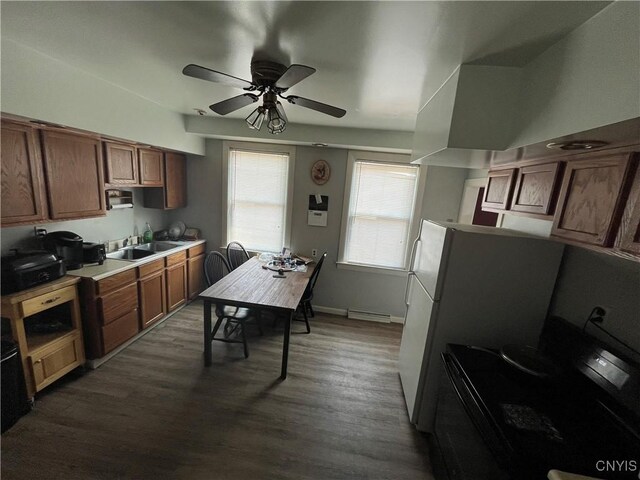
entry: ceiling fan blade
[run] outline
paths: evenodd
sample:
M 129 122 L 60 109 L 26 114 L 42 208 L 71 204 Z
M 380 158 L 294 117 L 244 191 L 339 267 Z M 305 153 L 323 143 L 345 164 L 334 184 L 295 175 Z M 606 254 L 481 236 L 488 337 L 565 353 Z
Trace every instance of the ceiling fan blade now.
M 255 88 L 251 82 L 233 76 L 193 64 L 190 64 L 183 68 L 182 74 L 200 79 L 223 84 L 234 87 L 254 90 Z
M 287 89 L 298 83 L 309 76 L 316 72 L 316 69 L 303 65 L 293 64 L 285 71 L 275 83 L 275 87 L 283 89 Z
M 301 97 L 295 96 L 283 97 L 290 103 L 308 108 L 337 118 L 341 118 L 346 114 L 346 110 L 336 107 L 312 100 Z
M 256 102 L 259 98 L 259 96 L 247 93 L 210 105 L 209 109 L 220 115 L 225 115 L 246 106 Z

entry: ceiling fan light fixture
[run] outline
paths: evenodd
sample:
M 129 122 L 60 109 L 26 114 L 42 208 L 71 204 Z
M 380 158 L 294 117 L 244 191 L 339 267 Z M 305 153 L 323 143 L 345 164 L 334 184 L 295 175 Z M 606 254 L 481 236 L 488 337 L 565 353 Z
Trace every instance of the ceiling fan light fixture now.
M 260 106 L 253 110 L 253 111 L 250 115 L 245 118 L 246 122 L 250 128 L 260 131 L 262 125 L 265 118 L 265 110 L 263 106 Z
M 286 128 L 287 119 L 281 105 L 279 101 L 268 109 L 267 114 L 267 126 L 270 133 L 274 134 L 278 134 L 283 132 Z

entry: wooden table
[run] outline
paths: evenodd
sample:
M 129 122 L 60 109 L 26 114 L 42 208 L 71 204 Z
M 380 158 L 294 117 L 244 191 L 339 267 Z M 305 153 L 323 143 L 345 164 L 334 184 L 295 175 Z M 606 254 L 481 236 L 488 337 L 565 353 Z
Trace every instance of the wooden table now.
M 216 304 L 237 306 L 260 310 L 270 310 L 285 317 L 285 323 L 281 374 L 281 378 L 285 379 L 287 375 L 288 354 L 292 320 L 300 300 L 305 290 L 313 268 L 307 266 L 307 272 L 285 272 L 285 278 L 273 278 L 276 272 L 261 268 L 263 264 L 255 257 L 246 262 L 200 294 L 199 298 L 204 301 L 204 346 L 205 366 L 211 365 L 212 359 L 212 320 L 211 307 Z

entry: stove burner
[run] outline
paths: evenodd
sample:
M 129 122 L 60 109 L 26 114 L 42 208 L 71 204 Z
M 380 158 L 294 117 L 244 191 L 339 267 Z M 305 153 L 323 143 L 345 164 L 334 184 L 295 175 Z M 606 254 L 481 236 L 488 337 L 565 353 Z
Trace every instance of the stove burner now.
M 558 442 L 563 442 L 564 440 L 561 434 L 555 427 L 550 419 L 545 415 L 538 412 L 532 408 L 526 405 L 506 404 L 501 403 L 500 406 L 502 410 L 505 423 L 517 429 L 540 433 L 550 440 Z

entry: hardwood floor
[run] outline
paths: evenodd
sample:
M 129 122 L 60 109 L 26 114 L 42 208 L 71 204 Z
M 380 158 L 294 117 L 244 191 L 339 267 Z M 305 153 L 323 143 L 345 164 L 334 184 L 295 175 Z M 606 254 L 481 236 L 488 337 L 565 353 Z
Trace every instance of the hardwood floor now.
M 282 341 L 282 330 L 266 327 L 264 338 L 249 330 L 250 358 L 244 359 L 241 345 L 213 342 L 213 366 L 203 367 L 202 322 L 202 303 L 194 302 L 99 368 L 63 379 L 37 397 L 36 407 L 1 438 L 2 479 L 156 479 L 432 479 L 426 438 L 409 425 L 396 366 L 401 330 L 401 325 L 372 323 L 319 314 L 311 322 L 312 334 L 292 334 L 288 378 L 279 382 Z M 294 322 L 293 331 L 304 331 L 304 323 Z

